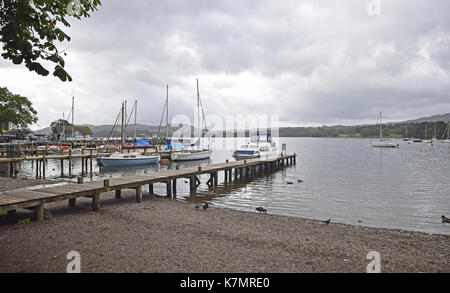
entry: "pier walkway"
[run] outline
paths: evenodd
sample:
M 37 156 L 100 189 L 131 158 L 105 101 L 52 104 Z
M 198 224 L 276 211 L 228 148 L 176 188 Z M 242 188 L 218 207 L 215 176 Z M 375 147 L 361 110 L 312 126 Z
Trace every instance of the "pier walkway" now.
M 296 164 L 296 160 L 297 154 L 285 155 L 269 159 L 252 159 L 240 161 L 227 162 L 219 164 L 163 171 L 147 174 L 143 174 L 117 178 L 106 179 L 102 181 L 83 183 L 80 179 L 78 184 L 70 184 L 59 186 L 29 190 L 11 191 L 0 194 L 0 212 L 14 213 L 18 209 L 30 209 L 35 211 L 36 220 L 42 221 L 44 217 L 44 204 L 49 203 L 68 200 L 70 208 L 76 206 L 76 199 L 82 197 L 87 197 L 92 199 L 92 209 L 97 212 L 100 208 L 100 197 L 103 192 L 114 191 L 117 199 L 121 199 L 121 191 L 125 189 L 132 189 L 136 191 L 136 200 L 139 204 L 142 198 L 142 186 L 149 185 L 149 193 L 153 195 L 153 184 L 158 183 L 165 183 L 167 187 L 167 197 L 172 198 L 176 198 L 177 188 L 177 179 L 188 179 L 190 184 L 190 192 L 195 192 L 200 183 L 198 176 L 204 174 L 209 174 L 210 178 L 206 183 L 211 186 L 218 186 L 218 172 L 224 171 L 225 183 L 240 179 L 254 177 L 278 170 L 286 166 Z

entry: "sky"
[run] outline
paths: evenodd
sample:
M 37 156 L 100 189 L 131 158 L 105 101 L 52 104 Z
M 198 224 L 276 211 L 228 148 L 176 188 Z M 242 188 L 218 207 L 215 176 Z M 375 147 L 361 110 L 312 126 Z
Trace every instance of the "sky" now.
M 171 120 L 178 115 L 193 116 L 193 109 L 196 105 L 196 79 L 199 79 L 201 96 L 207 120 L 227 116 L 274 115 L 280 118 L 280 126 L 318 126 L 323 125 L 376 123 L 379 111 L 383 111 L 384 121 L 401 121 L 450 112 L 450 0 L 323 0 L 319 1 L 279 0 L 129 0 L 103 0 L 102 5 L 90 18 L 81 20 L 71 19 L 71 28 L 65 30 L 73 40 L 57 45 L 62 50 L 66 50 L 66 68 L 74 82 L 64 83 L 52 75 L 43 77 L 29 71 L 22 65 L 14 65 L 8 60 L 0 59 L 0 85 L 29 98 L 38 112 L 39 120 L 34 129 L 46 127 L 53 121 L 68 115 L 71 105 L 71 97 L 75 96 L 75 124 L 113 124 L 124 100 L 131 104 L 138 100 L 138 123 L 159 125 L 166 97 L 166 84 L 169 85 L 169 115 Z M 212 128 L 221 129 L 220 122 Z

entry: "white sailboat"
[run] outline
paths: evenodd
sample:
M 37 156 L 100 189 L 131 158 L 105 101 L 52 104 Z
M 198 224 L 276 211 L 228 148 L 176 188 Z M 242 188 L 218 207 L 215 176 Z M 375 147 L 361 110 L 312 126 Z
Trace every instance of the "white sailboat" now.
M 202 129 L 201 121 L 205 122 L 205 116 L 204 118 L 203 108 L 201 104 L 198 79 L 197 80 L 197 96 L 198 118 L 198 128 L 199 136 L 196 142 L 187 146 L 185 146 L 181 152 L 171 153 L 171 161 L 187 161 L 198 160 L 209 159 L 212 153 L 212 150 L 208 144 L 208 148 L 202 148 L 202 143 L 201 139 L 202 135 Z M 200 106 L 203 114 L 203 119 L 200 119 Z M 205 125 L 206 128 L 206 122 Z
M 399 146 L 399 145 L 390 141 L 390 139 L 385 139 L 383 138 L 382 125 L 382 113 L 381 111 L 379 115 L 380 129 L 380 138 L 378 142 L 375 142 L 371 145 L 374 147 L 393 148 L 398 148 Z
M 448 125 L 446 129 L 447 135 L 447 139 L 444 139 L 440 141 L 443 143 L 450 143 L 450 122 L 449 120 Z
M 141 153 L 136 152 L 130 153 L 123 153 L 124 138 L 124 105 L 122 102 L 121 114 L 122 118 L 121 135 L 121 144 L 120 153 L 114 153 L 109 156 L 105 157 L 99 157 L 97 160 L 102 167 L 122 166 L 147 165 L 157 163 L 159 160 L 159 156 L 150 155 L 146 155 Z M 134 114 L 136 115 L 137 110 Z M 116 126 L 114 124 L 113 128 Z
M 424 143 L 433 143 L 432 139 L 428 140 L 430 139 L 427 139 L 427 124 L 425 124 L 425 132 L 424 139 L 421 141 Z

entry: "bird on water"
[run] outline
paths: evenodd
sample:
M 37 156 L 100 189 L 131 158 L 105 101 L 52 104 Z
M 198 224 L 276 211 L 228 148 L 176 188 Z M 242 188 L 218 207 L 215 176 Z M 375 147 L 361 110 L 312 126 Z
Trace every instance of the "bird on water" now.
M 329 223 L 330 225 L 331 219 L 326 220 L 328 221 L 323 221 L 324 223 L 328 225 Z
M 207 203 L 203 205 L 203 210 L 207 210 L 209 207 L 208 203 Z
M 267 211 L 265 208 L 261 207 L 257 207 L 256 210 L 261 213 L 266 213 Z
M 442 223 L 450 223 L 450 219 L 445 217 L 443 214 L 441 217 L 442 219 Z

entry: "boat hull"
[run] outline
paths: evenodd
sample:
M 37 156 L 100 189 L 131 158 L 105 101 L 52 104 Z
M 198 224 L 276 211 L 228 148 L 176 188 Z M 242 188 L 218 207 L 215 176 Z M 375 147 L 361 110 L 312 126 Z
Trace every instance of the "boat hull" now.
M 204 151 L 186 152 L 182 152 L 172 153 L 171 156 L 171 160 L 174 161 L 189 161 L 198 160 L 209 159 L 211 155 L 212 151 L 210 150 L 206 150 Z
M 98 162 L 101 166 L 105 167 L 118 166 L 129 166 L 144 165 L 148 165 L 157 163 L 159 161 L 159 157 L 151 157 L 147 158 L 124 159 L 116 158 L 98 158 Z
M 379 143 L 375 143 L 372 145 L 373 147 L 390 148 L 395 148 L 400 147 L 397 144 L 393 143 L 385 143 L 381 142 Z

